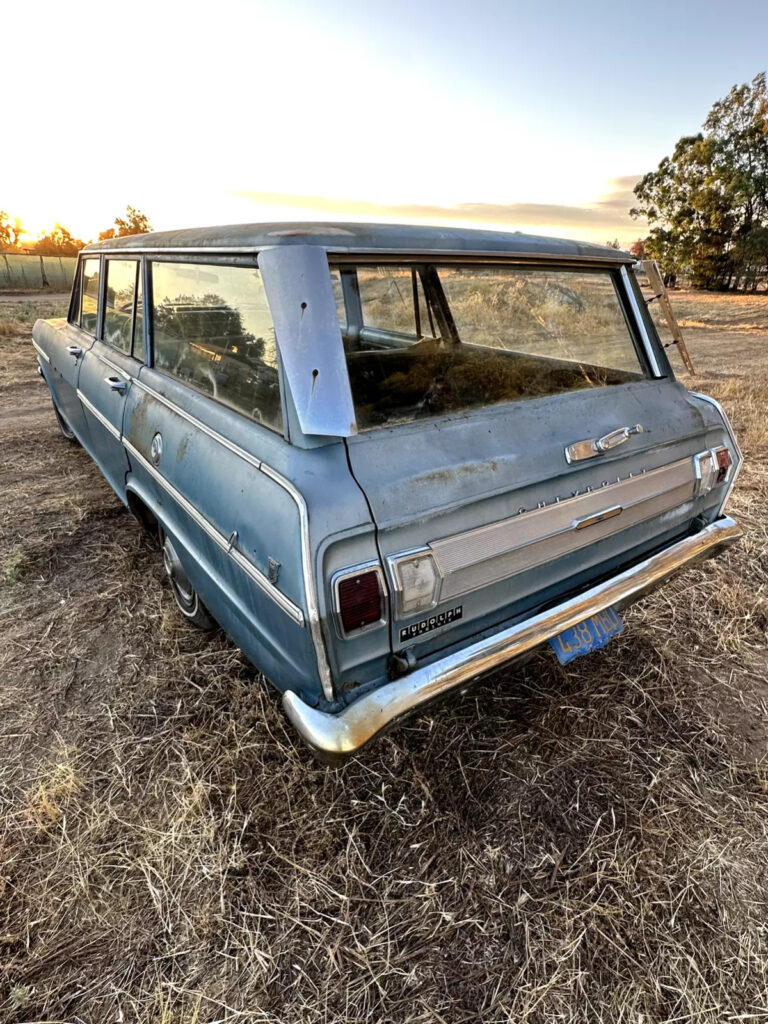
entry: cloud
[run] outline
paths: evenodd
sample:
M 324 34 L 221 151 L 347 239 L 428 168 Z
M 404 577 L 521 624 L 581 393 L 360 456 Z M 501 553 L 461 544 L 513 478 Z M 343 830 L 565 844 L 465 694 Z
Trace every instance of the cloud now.
M 330 216 L 415 221 L 457 222 L 476 225 L 534 229 L 550 232 L 558 230 L 582 232 L 605 240 L 616 235 L 630 240 L 643 232 L 644 225 L 631 219 L 627 213 L 636 200 L 632 191 L 640 175 L 626 175 L 609 181 L 610 191 L 592 203 L 579 205 L 530 203 L 500 203 L 466 202 L 448 205 L 408 203 L 384 204 L 368 200 L 351 200 L 325 196 L 241 191 L 232 194 L 259 206 L 306 213 L 313 216 Z

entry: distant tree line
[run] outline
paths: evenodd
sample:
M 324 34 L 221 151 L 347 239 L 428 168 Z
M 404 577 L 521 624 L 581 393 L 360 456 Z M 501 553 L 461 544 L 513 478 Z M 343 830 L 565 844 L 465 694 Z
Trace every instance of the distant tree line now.
M 42 255 L 72 256 L 77 254 L 87 243 L 74 237 L 67 228 L 57 222 L 51 230 L 41 233 L 35 241 L 25 241 L 22 223 L 18 217 L 12 218 L 4 211 L 0 209 L 0 252 L 29 252 Z M 124 217 L 115 217 L 114 226 L 99 233 L 98 240 L 144 233 L 152 230 L 148 217 L 136 208 L 128 206 Z
M 764 71 L 749 83 L 733 87 L 725 98 L 715 103 L 703 125 L 703 132 L 679 139 L 671 157 L 664 157 L 657 169 L 645 175 L 633 190 L 640 204 L 629 212 L 633 217 L 645 217 L 652 227 L 649 236 L 634 245 L 648 257 L 657 260 L 666 278 L 686 275 L 693 287 L 710 290 L 753 289 L 768 283 L 768 95 Z

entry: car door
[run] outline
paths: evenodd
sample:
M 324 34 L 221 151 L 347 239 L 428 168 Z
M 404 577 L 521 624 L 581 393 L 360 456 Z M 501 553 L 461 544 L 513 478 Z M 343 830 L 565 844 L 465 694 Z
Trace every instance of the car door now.
M 104 281 L 97 335 L 90 349 L 83 353 L 78 386 L 78 394 L 85 411 L 91 443 L 91 452 L 104 474 L 120 496 L 124 496 L 126 474 L 130 467 L 121 436 L 126 394 L 143 363 L 143 308 L 140 258 L 104 257 L 103 269 Z
M 54 332 L 50 332 L 44 340 L 42 350 L 50 371 L 46 376 L 52 392 L 54 401 L 66 421 L 84 447 L 90 448 L 90 437 L 83 407 L 78 398 L 78 385 L 83 356 L 93 346 L 98 324 L 98 307 L 101 284 L 100 257 L 81 258 L 76 272 L 68 319 Z

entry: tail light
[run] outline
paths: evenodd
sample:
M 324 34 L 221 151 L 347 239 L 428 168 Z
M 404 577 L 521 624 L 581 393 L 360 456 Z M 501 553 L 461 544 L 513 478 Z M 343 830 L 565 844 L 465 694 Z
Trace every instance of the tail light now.
M 696 485 L 695 492 L 696 496 L 708 494 L 715 486 L 727 481 L 732 464 L 732 456 L 729 448 L 722 446 L 715 449 L 711 449 L 694 456 L 694 463 L 696 479 Z
M 336 610 L 340 631 L 344 637 L 354 635 L 385 622 L 384 595 L 381 571 L 378 566 L 346 572 L 337 576 L 334 581 Z

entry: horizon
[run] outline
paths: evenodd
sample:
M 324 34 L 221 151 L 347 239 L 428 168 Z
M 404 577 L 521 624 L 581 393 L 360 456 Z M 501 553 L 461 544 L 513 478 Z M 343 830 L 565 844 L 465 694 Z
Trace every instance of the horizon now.
M 553 0 L 536 13 L 502 0 L 411 6 L 403 0 L 389 2 L 386 15 L 373 8 L 353 9 L 331 0 L 320 9 L 307 0 L 291 0 L 277 7 L 261 0 L 221 0 L 213 22 L 207 5 L 135 3 L 128 27 L 117 10 L 85 0 L 63 7 L 46 0 L 40 6 L 7 14 L 9 36 L 35 40 L 34 78 L 30 79 L 28 48 L 20 45 L 10 56 L 6 81 L 23 81 L 24 102 L 6 109 L 6 135 L 27 158 L 5 166 L 0 181 L 0 208 L 23 222 L 27 244 L 58 221 L 83 241 L 94 239 L 131 205 L 145 213 L 155 230 L 278 220 L 397 221 L 490 228 L 629 245 L 648 228 L 628 215 L 635 183 L 671 152 L 678 137 L 696 133 L 714 102 L 765 68 L 762 27 L 768 28 L 768 10 L 762 4 L 736 0 L 733 18 L 722 24 L 721 9 L 710 0 L 698 5 L 693 24 L 688 4 L 651 1 L 638 13 L 594 0 L 574 9 L 563 0 Z M 60 116 L 47 109 L 60 89 L 62 52 L 77 70 L 79 85 L 67 91 Z M 113 75 L 123 53 L 147 55 L 137 75 Z M 651 38 L 649 27 L 660 18 L 665 30 Z M 753 29 L 746 40 L 740 27 L 746 19 Z M 55 144 L 43 141 L 55 122 Z M 75 133 L 77 147 L 62 144 Z M 684 32 L 686 47 L 673 43 Z

